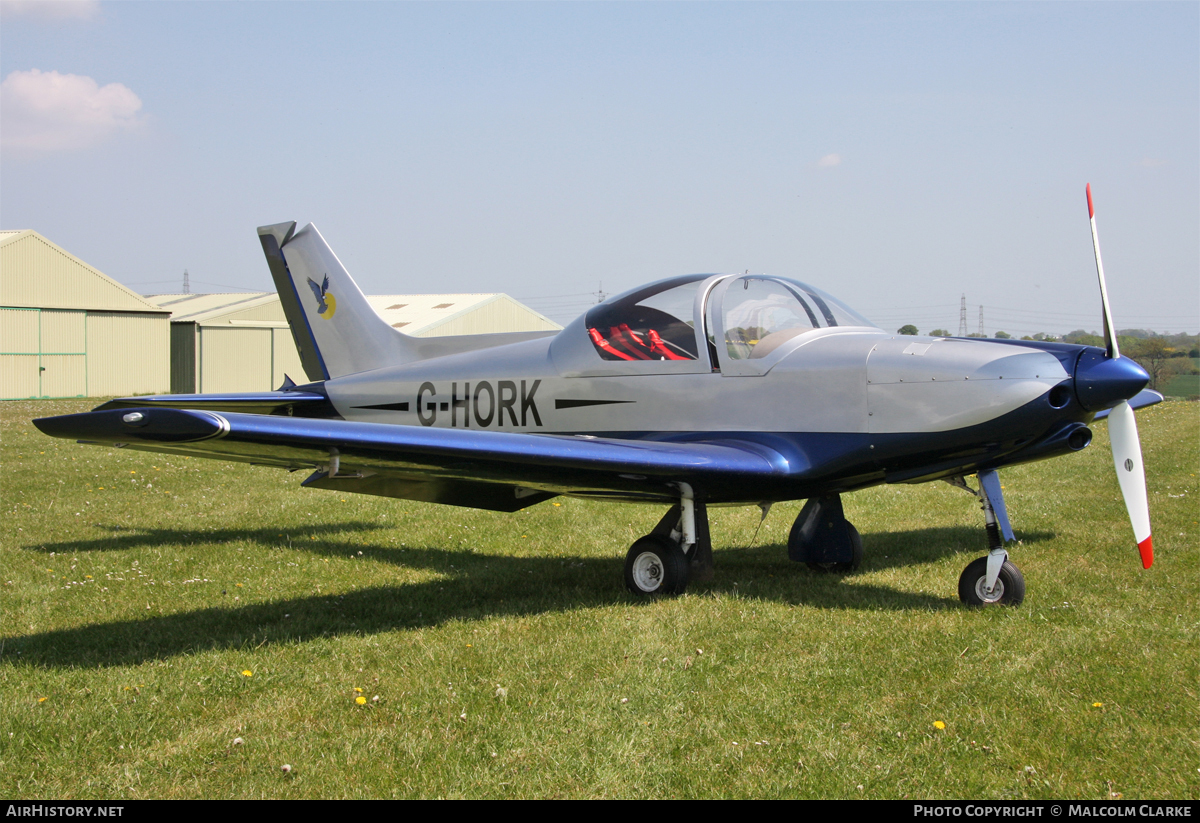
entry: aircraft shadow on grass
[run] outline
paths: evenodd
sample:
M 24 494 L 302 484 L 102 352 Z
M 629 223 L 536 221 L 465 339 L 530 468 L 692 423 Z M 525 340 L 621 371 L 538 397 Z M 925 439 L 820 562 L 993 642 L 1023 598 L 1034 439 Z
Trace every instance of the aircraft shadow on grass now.
M 396 528 L 395 524 L 355 521 L 305 525 L 301 527 L 264 527 L 256 529 L 213 529 L 209 530 L 168 528 L 160 529 L 114 525 L 95 524 L 95 528 L 109 533 L 108 536 L 87 540 L 76 540 L 51 543 L 41 542 L 24 546 L 25 550 L 59 554 L 86 552 L 122 551 L 151 547 L 185 547 L 195 545 L 242 542 L 256 544 L 266 549 L 293 548 L 312 550 L 312 546 L 298 542 L 333 537 L 340 534 L 369 532 Z M 344 554 L 352 554 L 348 545 Z M 364 547 L 355 545 L 355 551 Z
M 241 605 L 229 604 L 232 596 L 212 586 L 214 606 L 198 610 L 7 637 L 0 648 L 0 658 L 41 667 L 122 666 L 214 649 L 250 648 L 341 635 L 363 635 L 436 626 L 451 620 L 478 620 L 607 606 L 632 599 L 619 585 L 620 557 L 517 557 L 429 547 L 385 548 L 308 538 L 352 528 L 386 528 L 377 524 L 337 524 L 288 530 L 297 547 L 321 556 L 358 559 L 435 572 L 443 576 L 429 581 Z M 857 575 L 818 574 L 786 561 L 786 547 L 775 544 L 717 551 L 717 579 L 692 589 L 695 596 L 735 597 L 833 609 L 924 611 L 958 607 L 953 591 L 940 596 L 857 582 Z M 867 536 L 869 551 L 861 573 L 926 563 L 975 547 L 979 532 L 961 526 Z M 77 552 L 233 540 L 280 546 L 279 529 L 230 531 L 138 530 L 112 538 L 38 546 L 40 551 Z M 1022 534 L 1026 544 L 1051 538 L 1051 533 Z

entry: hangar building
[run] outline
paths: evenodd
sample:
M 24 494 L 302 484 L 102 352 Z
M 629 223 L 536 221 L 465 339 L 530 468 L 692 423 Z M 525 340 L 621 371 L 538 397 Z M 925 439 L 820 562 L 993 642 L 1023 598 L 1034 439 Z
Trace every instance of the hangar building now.
M 276 293 L 172 294 L 146 296 L 147 300 L 171 312 L 170 347 L 170 393 L 215 393 L 268 390 L 279 387 L 286 373 L 302 383 L 303 368 Z
M 278 296 L 274 293 L 243 293 L 235 294 L 178 294 L 148 295 L 146 299 L 171 313 L 171 393 L 208 393 L 270 390 L 280 387 L 286 375 L 299 384 L 307 380 Z M 562 327 L 504 294 L 367 295 L 368 303 L 390 326 L 419 337 L 523 331 L 556 330 Z
M 392 326 L 411 336 L 425 337 L 491 333 L 560 330 L 561 326 L 505 294 L 486 294 L 398 295 L 366 296 L 372 308 Z
M 0 231 L 0 399 L 79 397 L 160 393 L 170 385 L 169 340 L 169 312 L 156 306 L 32 230 Z

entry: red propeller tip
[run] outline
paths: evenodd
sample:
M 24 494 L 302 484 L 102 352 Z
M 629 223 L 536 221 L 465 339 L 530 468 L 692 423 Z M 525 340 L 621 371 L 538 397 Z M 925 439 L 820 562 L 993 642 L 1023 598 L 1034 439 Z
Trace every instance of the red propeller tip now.
M 1086 186 L 1086 191 L 1089 213 L 1089 218 L 1094 217 L 1094 210 L 1091 191 L 1089 182 Z
M 1145 540 L 1141 541 L 1138 545 L 1139 550 L 1144 569 L 1149 569 L 1153 563 L 1153 554 L 1152 537 L 1148 536 Z

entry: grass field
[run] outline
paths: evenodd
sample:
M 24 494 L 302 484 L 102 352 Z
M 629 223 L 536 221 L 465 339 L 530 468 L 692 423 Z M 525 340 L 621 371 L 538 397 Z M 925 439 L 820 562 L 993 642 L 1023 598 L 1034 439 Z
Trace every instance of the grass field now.
M 981 513 L 971 497 L 943 483 L 876 488 L 845 497 L 847 514 L 863 533 L 867 560 L 852 577 L 818 576 L 788 561 L 784 544 L 799 503 L 776 506 L 755 538 L 758 509 L 719 509 L 712 514 L 717 576 L 676 599 L 635 602 L 620 582 L 624 551 L 663 513 L 654 508 L 559 499 L 507 515 L 297 488 L 301 477 L 263 468 L 82 446 L 40 436 L 29 418 L 90 408 L 94 400 L 0 403 L 3 486 L 0 795 L 12 798 L 625 797 L 1200 798 L 1200 505 L 1200 407 L 1172 402 L 1139 411 L 1158 561 L 1142 571 L 1109 456 L 1106 424 L 1095 425 L 1095 443 L 1080 454 L 1001 472 L 1019 544 L 1010 550 L 1029 587 L 1022 607 L 968 611 L 956 600 L 958 574 L 985 549 Z
M 1162 391 L 1163 395 L 1185 398 L 1193 398 L 1200 394 L 1200 375 L 1194 374 L 1187 375 L 1176 375 L 1166 382 Z

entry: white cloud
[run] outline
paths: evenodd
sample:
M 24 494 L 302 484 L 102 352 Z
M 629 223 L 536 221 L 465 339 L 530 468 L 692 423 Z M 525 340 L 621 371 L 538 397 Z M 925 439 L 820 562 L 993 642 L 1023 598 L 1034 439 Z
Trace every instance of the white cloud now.
M 7 19 L 20 17 L 47 22 L 67 20 L 82 20 L 93 19 L 99 15 L 100 7 L 99 0 L 3 0 L 0 4 L 0 15 Z
M 91 77 L 33 70 L 11 72 L 0 84 L 0 109 L 4 110 L 0 124 L 0 142 L 4 147 L 48 151 L 81 149 L 100 141 L 116 132 L 127 131 L 140 125 L 142 102 L 128 87 L 116 82 L 101 87 Z
M 833 153 L 823 157 L 817 162 L 817 166 L 820 167 L 825 168 L 837 166 L 842 162 L 842 158 L 840 154 Z

